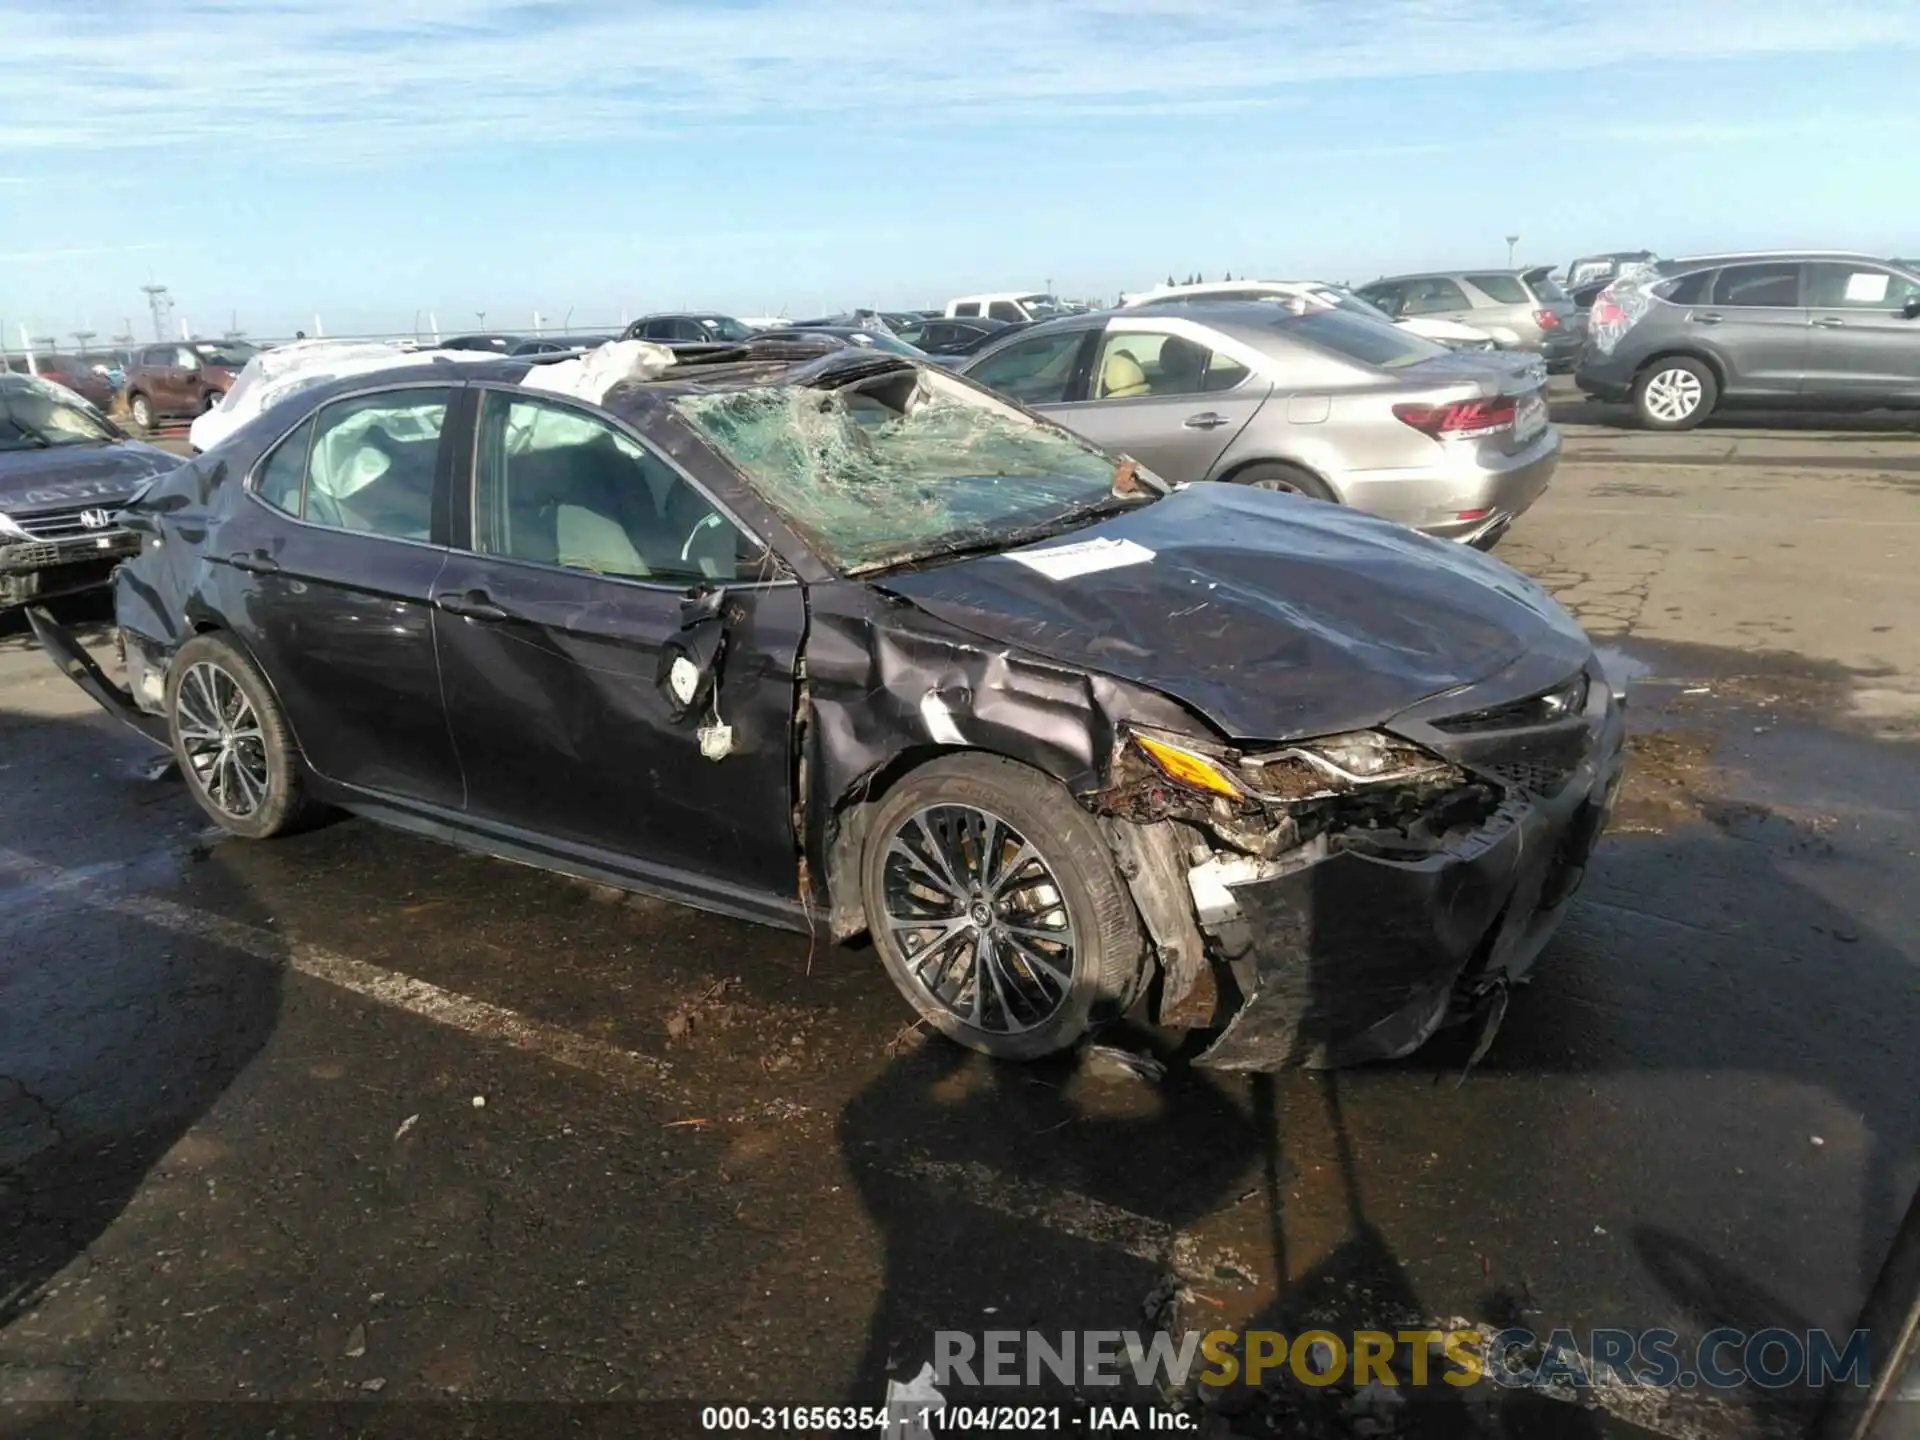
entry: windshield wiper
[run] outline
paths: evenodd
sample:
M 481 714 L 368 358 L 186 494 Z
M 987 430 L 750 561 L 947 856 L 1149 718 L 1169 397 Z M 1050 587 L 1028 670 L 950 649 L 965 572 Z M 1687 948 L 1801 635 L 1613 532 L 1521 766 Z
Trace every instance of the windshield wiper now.
M 1081 528 L 1084 521 L 1136 507 L 1142 500 L 1110 496 L 1075 508 L 1049 520 L 1010 530 L 981 533 L 972 538 L 951 540 L 883 559 L 847 568 L 848 577 L 866 578 L 933 560 L 943 561 L 982 554 L 998 553 Z

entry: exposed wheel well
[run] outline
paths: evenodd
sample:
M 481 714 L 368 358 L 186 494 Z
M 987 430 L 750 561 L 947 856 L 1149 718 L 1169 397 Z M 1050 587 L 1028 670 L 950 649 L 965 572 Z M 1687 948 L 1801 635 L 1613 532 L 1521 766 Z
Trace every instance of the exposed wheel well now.
M 927 744 L 907 747 L 860 777 L 835 798 L 823 841 L 824 877 L 827 893 L 831 934 L 835 940 L 843 942 L 867 932 L 866 916 L 859 885 L 860 864 L 871 814 L 886 793 L 910 774 L 933 760 L 973 748 Z

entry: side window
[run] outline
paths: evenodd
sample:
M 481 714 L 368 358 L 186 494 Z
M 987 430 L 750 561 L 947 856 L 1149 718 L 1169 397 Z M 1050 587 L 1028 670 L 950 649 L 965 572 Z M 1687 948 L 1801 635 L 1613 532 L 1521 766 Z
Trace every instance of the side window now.
M 673 338 L 673 322 L 669 319 L 654 319 L 646 323 L 643 334 L 645 338 L 652 340 L 667 340 Z
M 738 579 L 758 561 L 759 548 L 673 467 L 599 419 L 572 408 L 503 391 L 484 393 L 479 433 L 474 514 L 474 548 L 478 552 L 621 578 L 689 582 Z
M 1713 289 L 1713 303 L 1726 306 L 1759 307 L 1793 307 L 1799 305 L 1800 267 L 1797 263 L 1776 263 L 1729 266 L 1721 271 Z
M 994 301 L 988 306 L 988 317 L 1014 323 L 1021 321 L 1025 318 L 1018 307 L 1010 301 Z
M 1466 280 L 1495 303 L 1505 305 L 1520 305 L 1529 303 L 1530 297 L 1520 279 L 1512 275 L 1494 273 L 1468 274 Z M 1541 290 L 1538 298 L 1544 301 L 1562 297 L 1555 297 Z
M 975 302 L 965 302 L 954 306 L 954 313 L 956 317 L 977 317 L 981 314 L 979 304 Z
M 1834 262 L 1818 262 L 1808 266 L 1808 304 L 1822 310 L 1844 309 L 1899 310 L 1920 292 L 1920 283 L 1884 270 Z
M 258 471 L 254 493 L 268 505 L 296 518 L 302 515 L 302 495 L 307 468 L 308 453 L 314 422 L 309 418 L 282 440 Z
M 1247 376 L 1246 367 L 1186 338 L 1147 332 L 1110 331 L 1105 337 L 1094 373 L 1093 399 L 1113 399 L 1189 395 L 1229 389 Z
M 199 357 L 192 349 L 184 346 L 177 348 L 169 363 L 188 369 L 198 368 L 199 363 Z
M 1051 333 L 1014 343 L 968 371 L 970 377 L 1024 404 L 1034 406 L 1065 402 L 1073 378 L 1075 361 L 1086 332 L 1078 329 Z
M 672 338 L 679 341 L 699 342 L 711 339 L 698 323 L 690 319 L 682 318 L 672 323 Z
M 1450 279 L 1432 278 L 1407 283 L 1403 308 L 1398 313 L 1416 315 L 1472 309 L 1464 291 Z
M 1710 270 L 1695 272 L 1666 283 L 1655 292 L 1674 306 L 1694 306 L 1705 302 L 1716 273 Z
M 451 391 L 439 387 L 388 391 L 335 402 L 314 416 L 314 436 L 308 461 L 304 518 L 310 522 L 342 529 L 421 541 L 431 539 L 431 514 L 440 438 Z
M 1356 293 L 1391 316 L 1397 316 L 1402 313 L 1405 296 L 1403 286 L 1392 284 L 1384 284 L 1376 286 L 1363 288 Z

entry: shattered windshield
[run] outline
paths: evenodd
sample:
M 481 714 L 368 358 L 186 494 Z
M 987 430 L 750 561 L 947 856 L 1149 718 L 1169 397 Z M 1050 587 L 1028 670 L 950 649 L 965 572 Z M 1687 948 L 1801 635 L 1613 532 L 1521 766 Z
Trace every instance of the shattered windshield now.
M 0 451 L 20 451 L 70 445 L 112 443 L 120 437 L 104 418 L 63 390 L 43 382 L 31 382 L 25 387 L 0 387 Z
M 1053 429 L 950 378 L 904 368 L 836 390 L 776 386 L 684 397 L 673 407 L 827 558 L 850 574 L 953 552 L 997 549 L 1073 528 L 1093 516 L 1147 502 L 1151 494 L 1117 495 L 1115 459 L 1064 432 Z

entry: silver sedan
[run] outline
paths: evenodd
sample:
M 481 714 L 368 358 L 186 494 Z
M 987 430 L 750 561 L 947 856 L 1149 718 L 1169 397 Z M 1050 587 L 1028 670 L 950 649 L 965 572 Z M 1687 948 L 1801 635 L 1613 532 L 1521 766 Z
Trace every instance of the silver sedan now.
M 1028 328 L 964 361 L 962 372 L 1112 451 L 1127 454 L 1171 482 L 1225 481 L 1296 492 L 1390 518 L 1431 534 L 1488 548 L 1545 491 L 1559 459 L 1560 436 L 1548 419 L 1544 369 L 1534 364 L 1520 369 L 1449 350 L 1389 325 L 1337 310 L 1293 314 L 1269 303 L 1199 302 L 1075 316 Z

